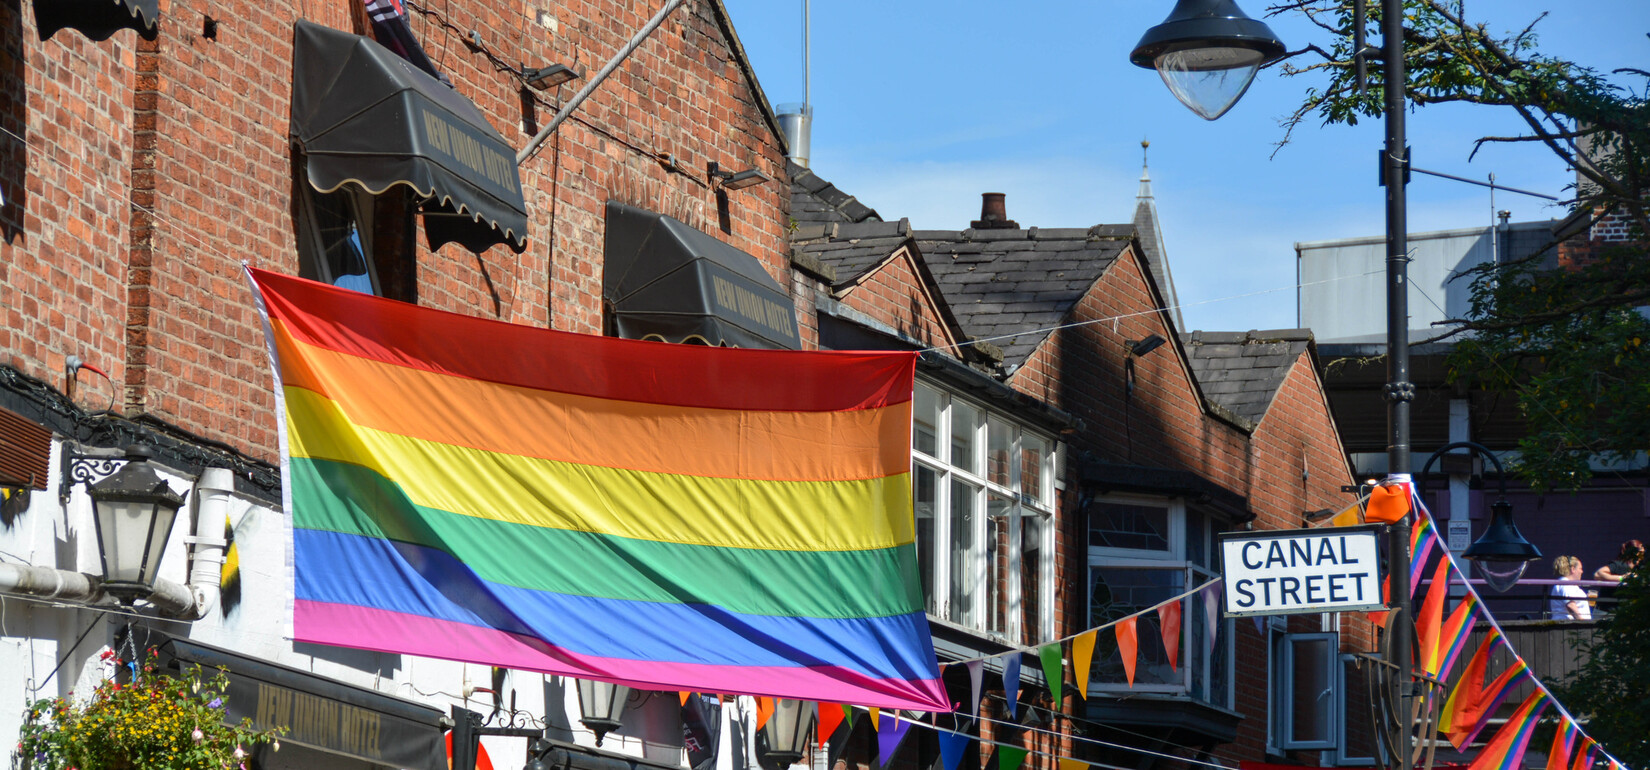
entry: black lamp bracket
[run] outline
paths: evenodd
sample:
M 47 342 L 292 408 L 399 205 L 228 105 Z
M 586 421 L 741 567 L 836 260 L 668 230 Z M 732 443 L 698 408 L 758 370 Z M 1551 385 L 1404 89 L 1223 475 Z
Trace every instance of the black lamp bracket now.
M 94 454 L 72 451 L 65 445 L 62 452 L 62 470 L 59 491 L 59 500 L 62 505 L 67 505 L 73 487 L 78 484 L 93 485 L 112 475 L 128 462 L 124 454 Z

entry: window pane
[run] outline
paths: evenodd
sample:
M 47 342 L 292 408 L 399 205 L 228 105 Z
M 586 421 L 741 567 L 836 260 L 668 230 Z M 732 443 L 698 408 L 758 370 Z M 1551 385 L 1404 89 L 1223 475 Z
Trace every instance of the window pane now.
M 963 625 L 973 625 L 979 615 L 976 600 L 983 580 L 980 545 L 976 540 L 976 529 L 979 500 L 976 488 L 962 481 L 953 480 L 950 487 L 950 561 L 948 619 Z
M 918 464 L 913 475 L 918 569 L 927 611 L 938 615 L 938 599 L 933 590 L 935 571 L 936 506 L 938 487 L 938 473 L 932 469 Z
M 1326 743 L 1331 737 L 1331 719 L 1333 708 L 1329 662 L 1334 652 L 1331 639 L 1320 635 L 1287 638 L 1291 653 L 1290 672 L 1293 678 L 1293 693 L 1285 695 L 1292 700 L 1292 718 L 1289 726 L 1291 742 Z
M 918 384 L 914 392 L 913 419 L 913 446 L 915 450 L 933 457 L 938 457 L 937 444 L 937 436 L 941 401 L 938 392 Z
M 1008 486 L 1012 483 L 1010 466 L 1013 437 L 1013 428 L 1007 423 L 993 415 L 988 420 L 987 478 L 990 482 L 1003 486 Z
M 1042 584 L 1044 539 L 1047 526 L 1044 515 L 1022 510 L 1021 523 L 1021 557 L 1020 561 L 1022 624 L 1023 633 L 1022 642 L 1026 644 L 1035 644 L 1044 640 L 1046 632 L 1042 607 Z
M 1160 551 L 1169 551 L 1169 511 L 1164 507 L 1100 502 L 1090 505 L 1090 521 L 1089 546 Z
M 1090 627 L 1098 626 L 1153 606 L 1184 591 L 1185 567 L 1155 569 L 1139 568 L 1090 567 Z M 1138 650 L 1135 684 L 1181 684 L 1181 677 L 1170 668 L 1155 614 L 1141 616 L 1137 623 Z M 1091 678 L 1092 682 L 1126 684 L 1127 680 L 1114 634 L 1101 634 L 1098 638 Z
M 1013 505 L 1007 498 L 991 493 L 988 497 L 988 511 L 986 544 L 989 569 L 988 580 L 988 595 L 990 608 L 987 630 L 996 634 L 1005 635 L 1011 632 L 1010 623 L 1015 613 L 1010 592 L 1010 579 L 1015 574 L 1010 545 L 1010 524 Z
M 1205 541 L 1205 521 L 1203 516 L 1188 511 L 1185 517 L 1186 557 L 1195 566 L 1207 568 L 1210 566 L 1208 560 L 1209 550 Z
M 970 473 L 979 474 L 979 469 L 976 448 L 977 443 L 976 438 L 980 414 L 976 409 L 962 402 L 953 400 L 951 408 L 951 455 L 949 460 L 952 465 Z
M 1045 461 L 1050 451 L 1049 442 L 1037 436 L 1021 433 L 1021 472 L 1020 491 L 1022 500 L 1032 504 L 1047 507 L 1046 499 L 1050 488 L 1050 479 L 1045 476 L 1048 465 Z

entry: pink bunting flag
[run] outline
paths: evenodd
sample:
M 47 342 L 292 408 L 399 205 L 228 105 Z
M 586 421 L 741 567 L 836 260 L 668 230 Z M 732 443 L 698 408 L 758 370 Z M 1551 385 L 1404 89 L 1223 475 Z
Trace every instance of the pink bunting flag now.
M 1177 601 L 1160 606 L 1157 611 L 1159 617 L 1162 640 L 1172 670 L 1178 670 L 1178 659 L 1181 636 L 1182 604 Z
M 1207 653 L 1212 660 L 1216 645 L 1219 625 L 1220 604 L 1223 592 L 1223 586 L 1221 582 L 1211 581 L 1200 593 L 1202 598 L 1207 630 Z

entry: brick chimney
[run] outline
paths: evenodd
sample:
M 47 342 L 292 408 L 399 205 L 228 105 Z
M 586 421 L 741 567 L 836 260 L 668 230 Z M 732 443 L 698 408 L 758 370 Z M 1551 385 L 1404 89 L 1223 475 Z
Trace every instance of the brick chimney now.
M 1019 224 L 1013 220 L 1009 220 L 1006 215 L 1005 194 L 994 192 L 982 193 L 982 203 L 980 219 L 971 223 L 972 229 L 1019 229 Z

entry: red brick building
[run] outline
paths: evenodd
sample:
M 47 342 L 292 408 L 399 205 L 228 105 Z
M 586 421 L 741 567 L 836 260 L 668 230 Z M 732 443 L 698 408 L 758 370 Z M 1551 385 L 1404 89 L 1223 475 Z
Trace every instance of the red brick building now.
M 1191 589 L 1214 577 L 1213 534 L 1230 528 L 1298 528 L 1308 512 L 1348 505 L 1350 477 L 1306 339 L 1293 332 L 1185 336 L 1173 323 L 1159 233 L 1132 224 L 1073 229 L 1021 228 L 997 208 L 964 232 L 925 231 L 889 221 L 785 158 L 785 142 L 720 0 L 687 0 L 539 145 L 533 138 L 663 5 L 637 2 L 405 3 L 407 28 L 423 51 L 398 43 L 391 2 L 369 13 L 353 0 L 215 4 L 188 0 L 56 0 L 115 15 L 82 16 L 43 39 L 55 0 L 30 0 L 0 8 L 5 47 L 0 275 L 0 485 L 7 489 L 2 547 L 58 574 L 93 572 L 89 542 L 58 546 L 53 534 L 86 526 L 88 515 L 63 457 L 143 441 L 158 446 L 157 461 L 184 481 L 227 467 L 245 512 L 229 515 L 246 561 L 272 565 L 247 576 L 245 607 L 276 608 L 292 588 L 279 579 L 277 421 L 263 334 L 241 265 L 316 278 L 433 308 L 532 326 L 685 342 L 812 348 L 922 349 L 914 435 L 919 565 L 941 662 L 981 661 L 987 674 L 979 737 L 1035 750 L 1030 767 L 1055 768 L 1055 756 L 1142 767 L 1175 759 L 1319 761 L 1318 753 L 1292 753 L 1275 709 L 1318 683 L 1287 680 L 1274 663 L 1296 631 L 1336 631 L 1305 620 L 1265 625 L 1202 620 L 1200 605 L 1189 602 L 1178 667 L 1143 632 L 1141 676 L 1125 685 L 1114 644 L 1102 638 L 1083 698 L 1067 651 L 1060 703 L 1029 656 L 1016 716 L 1006 715 L 1002 657 L 1055 642 Z M 297 649 L 221 609 L 194 621 L 192 636 L 369 689 L 384 677 L 431 708 L 474 704 L 472 674 L 424 661 L 332 661 L 325 650 Z M 96 680 L 95 645 L 118 642 L 115 621 L 83 647 L 70 630 L 73 607 L 29 604 L 24 626 L 31 645 L 9 672 L 73 662 L 60 685 Z M 669 698 L 647 699 L 605 746 L 648 756 L 675 724 Z M 499 673 L 572 752 L 590 748 L 590 734 L 572 727 L 547 677 L 530 687 Z M 809 761 L 866 760 L 863 721 Z M 1334 651 L 1369 649 L 1366 630 L 1346 626 L 1322 653 L 1320 671 L 1339 670 Z M 756 321 L 729 311 L 714 287 L 745 293 L 767 308 Z M 1321 709 L 1297 727 L 1358 754 Z M 558 62 L 585 76 L 541 91 L 527 73 Z M 925 764 L 937 757 L 931 731 L 897 754 L 899 763 Z M 959 703 L 971 697 L 968 665 L 948 666 L 945 681 Z M 992 743 L 975 743 L 971 761 L 988 762 Z M 680 288 L 653 296 L 643 284 Z

